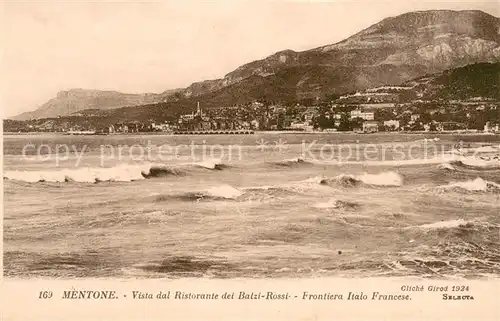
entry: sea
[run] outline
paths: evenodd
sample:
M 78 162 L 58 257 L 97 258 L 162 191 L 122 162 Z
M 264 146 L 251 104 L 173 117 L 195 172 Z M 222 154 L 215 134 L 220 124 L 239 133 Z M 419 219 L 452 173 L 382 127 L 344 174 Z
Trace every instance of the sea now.
M 500 135 L 486 135 L 374 133 L 370 134 L 340 133 L 257 133 L 250 135 L 135 135 L 77 136 L 54 134 L 6 134 L 3 139 L 4 257 L 4 276 L 15 278 L 181 278 L 188 277 L 217 278 L 402 277 L 471 279 L 499 277 L 500 271 Z

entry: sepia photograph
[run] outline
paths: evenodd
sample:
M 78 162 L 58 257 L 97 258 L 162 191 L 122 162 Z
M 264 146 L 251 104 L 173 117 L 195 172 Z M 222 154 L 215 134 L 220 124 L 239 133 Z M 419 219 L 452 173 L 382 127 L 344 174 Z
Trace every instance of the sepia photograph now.
M 186 1 L 4 1 L 2 51 L 3 183 L 3 278 L 9 280 L 264 280 L 271 281 L 338 278 L 356 280 L 377 278 L 434 281 L 496 280 L 500 273 L 500 7 L 497 1 L 327 1 Z M 464 300 L 469 289 L 427 287 L 447 299 Z M 339 299 L 397 300 L 381 291 L 365 294 L 346 292 Z M 301 288 L 294 298 L 334 300 L 333 294 L 318 295 Z M 289 299 L 288 294 L 262 292 L 262 299 Z M 237 293 L 241 299 L 260 299 L 259 293 Z M 63 298 L 85 298 L 86 293 L 62 293 Z M 402 294 L 420 290 L 410 285 L 398 288 Z M 185 299 L 195 296 L 187 290 L 177 295 Z

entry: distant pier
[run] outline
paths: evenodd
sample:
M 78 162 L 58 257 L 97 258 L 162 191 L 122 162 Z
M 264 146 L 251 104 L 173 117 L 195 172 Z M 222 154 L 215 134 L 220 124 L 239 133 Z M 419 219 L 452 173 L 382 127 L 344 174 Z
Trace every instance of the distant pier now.
M 176 135 L 245 135 L 254 134 L 254 130 L 220 130 L 200 131 L 192 131 L 186 130 L 188 131 L 174 131 L 173 134 Z
M 66 134 L 64 135 L 95 135 L 100 134 L 95 131 L 69 131 L 64 133 Z

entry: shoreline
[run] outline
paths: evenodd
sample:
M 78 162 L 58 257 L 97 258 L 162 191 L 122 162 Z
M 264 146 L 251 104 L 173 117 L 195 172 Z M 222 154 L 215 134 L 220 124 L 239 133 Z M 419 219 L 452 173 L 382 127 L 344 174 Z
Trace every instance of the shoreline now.
M 397 135 L 401 134 L 406 135 L 458 135 L 481 136 L 498 136 L 500 133 L 461 131 L 445 131 L 435 132 L 413 131 L 401 131 L 385 132 L 363 133 L 352 131 L 333 131 L 329 132 L 323 131 L 314 131 L 310 132 L 302 131 L 254 131 L 248 134 L 240 133 L 229 134 L 227 133 L 219 133 L 187 134 L 160 132 L 144 132 L 124 133 L 102 134 L 76 134 L 72 135 L 64 132 L 3 132 L 3 136 L 19 136 L 26 135 L 35 136 L 39 135 L 82 136 L 93 136 L 97 137 L 108 136 L 196 136 L 213 135 L 211 136 L 220 135 L 229 136 L 233 135 L 236 136 L 262 134 L 282 135 L 293 134 L 316 135 L 320 134 L 329 135 L 340 135 L 344 134 L 357 135 Z

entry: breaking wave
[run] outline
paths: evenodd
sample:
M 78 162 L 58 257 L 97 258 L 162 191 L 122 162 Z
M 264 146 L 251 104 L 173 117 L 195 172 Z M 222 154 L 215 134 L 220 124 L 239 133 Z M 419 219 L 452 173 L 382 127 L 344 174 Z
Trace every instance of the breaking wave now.
M 330 199 L 329 201 L 325 202 L 317 203 L 313 205 L 314 208 L 323 209 L 356 209 L 360 206 L 358 203 L 345 201 L 334 199 Z
M 392 186 L 402 186 L 403 180 L 399 174 L 394 172 L 384 172 L 377 174 L 369 174 L 365 173 L 360 175 L 341 175 L 331 178 L 321 176 L 317 176 L 307 179 L 284 184 L 248 187 L 243 190 L 256 192 L 269 191 L 277 191 L 284 192 L 299 193 L 317 188 L 321 188 L 321 186 L 340 187 L 375 186 L 387 187 Z M 335 205 L 335 203 L 331 203 L 330 205 L 324 205 L 326 206 Z
M 500 168 L 500 157 L 498 156 L 495 156 L 491 157 L 464 157 L 452 163 L 455 165 L 472 168 L 488 169 L 495 168 Z
M 354 187 L 358 186 L 362 184 L 362 181 L 351 175 L 340 175 L 334 178 L 326 178 L 321 180 L 319 184 L 326 185 L 340 185 L 344 187 Z
M 299 157 L 295 158 L 293 158 L 280 161 L 272 162 L 271 164 L 276 166 L 280 166 L 287 167 L 294 166 L 300 164 L 305 164 L 309 163 L 303 158 Z
M 441 155 L 443 156 L 438 156 L 426 158 L 406 159 L 397 159 L 375 160 L 357 161 L 359 160 L 311 160 L 312 164 L 323 165 L 353 165 L 376 166 L 410 166 L 421 165 L 440 164 L 446 162 L 455 161 L 459 159 L 457 155 Z
M 320 187 L 320 183 L 323 178 L 318 176 L 307 179 L 288 183 L 272 185 L 258 186 L 247 187 L 243 189 L 247 191 L 257 192 L 261 192 L 274 191 L 292 193 L 299 193 Z
M 151 166 L 148 171 L 141 171 L 142 176 L 145 178 L 163 177 L 170 176 L 180 176 L 185 174 L 185 172 L 178 168 L 170 167 L 162 165 L 154 165 L 156 166 Z
M 474 192 L 500 192 L 500 184 L 493 182 L 485 180 L 479 177 L 475 178 L 477 179 L 458 182 L 453 182 L 443 186 L 440 186 L 441 189 L 450 190 L 460 190 Z
M 482 146 L 475 149 L 475 152 L 482 153 L 500 153 L 500 145 L 485 145 L 487 146 Z
M 56 171 L 6 171 L 3 178 L 34 183 L 35 182 L 81 182 L 92 183 L 108 181 L 118 181 L 122 182 L 146 179 L 144 177 L 150 174 L 151 164 L 141 165 L 135 165 L 124 164 L 109 168 L 100 168 L 86 167 L 74 169 L 64 169 Z
M 190 192 L 179 194 L 155 195 L 155 201 L 158 202 L 166 201 L 174 199 L 175 200 L 191 201 L 214 200 L 225 200 L 236 199 L 244 194 L 244 191 L 242 191 L 229 185 L 222 185 L 218 186 L 215 186 L 203 191 L 195 192 Z
M 326 185 L 339 185 L 345 187 L 354 187 L 362 185 L 387 186 L 403 186 L 403 179 L 401 175 L 392 171 L 387 172 L 383 172 L 378 174 L 370 174 L 366 173 L 359 175 L 340 175 L 333 178 L 326 178 L 321 180 L 319 184 Z
M 219 159 L 213 159 L 211 160 L 207 160 L 199 162 L 194 163 L 193 165 L 199 167 L 214 170 L 221 170 L 228 167 L 228 165 L 223 164 L 221 160 Z
M 147 163 L 145 164 L 121 164 L 114 167 L 84 167 L 73 169 L 64 169 L 49 171 L 4 171 L 4 179 L 22 181 L 31 183 L 42 182 L 82 182 L 87 183 L 108 182 L 127 182 L 152 178 L 171 176 L 180 176 L 189 173 L 189 167 L 193 166 L 213 170 L 222 170 L 228 166 L 217 162 L 203 162 L 191 164 L 182 164 L 178 167 L 174 167 L 162 164 Z
M 453 171 L 456 170 L 454 166 L 449 163 L 443 163 L 437 166 L 441 169 Z
M 468 224 L 473 224 L 469 222 L 462 219 L 457 219 L 455 220 L 451 220 L 432 223 L 422 225 L 418 226 L 418 228 L 425 229 L 439 229 L 454 228 L 458 227 L 465 226 Z
M 238 197 L 244 194 L 243 192 L 229 185 L 223 185 L 219 186 L 213 187 L 206 191 L 205 195 L 212 197 L 222 198 L 229 199 L 233 199 Z

